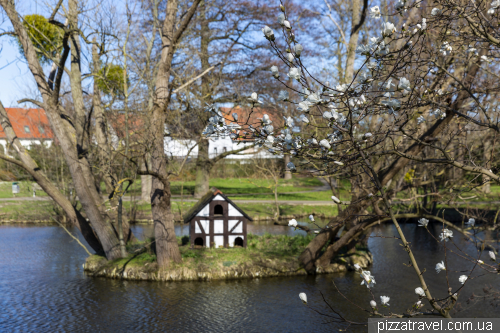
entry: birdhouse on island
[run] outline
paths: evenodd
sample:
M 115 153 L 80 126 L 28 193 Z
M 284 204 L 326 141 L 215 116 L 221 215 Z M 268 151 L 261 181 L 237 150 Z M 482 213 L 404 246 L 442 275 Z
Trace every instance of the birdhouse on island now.
M 211 188 L 185 215 L 184 222 L 190 224 L 190 238 L 191 246 L 196 248 L 205 247 L 213 247 L 217 248 L 226 247 L 247 247 L 247 222 L 253 220 L 217 188 Z

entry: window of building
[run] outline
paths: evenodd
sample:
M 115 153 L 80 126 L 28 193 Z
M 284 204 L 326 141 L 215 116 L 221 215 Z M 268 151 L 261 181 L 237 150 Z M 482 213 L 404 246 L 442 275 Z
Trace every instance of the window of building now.
M 39 132 L 42 134 L 45 134 L 45 131 L 43 127 L 41 126 L 37 127 L 39 128 Z
M 214 154 L 217 155 L 217 149 L 215 146 L 214 150 Z
M 24 126 L 24 129 L 25 133 L 30 133 L 30 128 L 28 126 Z
M 223 147 L 223 151 L 224 153 L 227 152 L 227 148 L 225 147 Z

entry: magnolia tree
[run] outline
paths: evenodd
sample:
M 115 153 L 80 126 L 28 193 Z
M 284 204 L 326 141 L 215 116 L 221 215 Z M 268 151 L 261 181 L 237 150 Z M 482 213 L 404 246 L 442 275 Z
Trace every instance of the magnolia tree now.
M 367 18 L 378 30 L 373 31 L 366 44 L 357 44 L 354 76 L 346 83 L 331 83 L 307 68 L 304 59 L 307 53 L 282 2 L 278 21 L 281 27 L 279 33 L 267 26 L 261 29 L 278 59 L 282 59 L 283 67 L 271 66 L 271 74 L 284 89 L 277 98 L 295 106 L 304 125 L 301 134 L 291 130 L 293 118 L 285 118 L 284 128 L 275 128 L 268 116 L 264 115 L 260 122 L 255 124 L 233 115 L 241 130 L 230 134 L 234 138 L 241 136 L 254 138 L 257 143 L 268 148 L 271 153 L 292 155 L 295 162 L 287 165 L 292 170 L 313 164 L 322 175 L 338 174 L 345 178 L 360 179 L 361 188 L 347 203 L 332 195 L 333 203 L 346 206 L 339 216 L 317 231 L 317 235 L 299 259 L 308 272 L 320 272 L 340 249 L 358 240 L 370 227 L 383 221 L 392 222 L 397 230 L 399 240 L 407 253 L 420 285 L 414 286 L 417 300 L 408 310 L 401 309 L 399 313 L 384 311 L 383 307 L 389 305 L 391 295 L 383 295 L 376 299 L 375 277 L 361 267 L 355 266 L 372 298 L 365 310 L 373 316 L 394 317 L 436 314 L 448 318 L 463 288 L 474 271 L 496 274 L 500 271 L 496 258 L 496 250 L 476 235 L 487 227 L 470 218 L 464 228 L 460 228 L 442 218 L 421 213 L 399 214 L 394 208 L 392 182 L 411 162 L 429 167 L 437 165 L 455 168 L 474 176 L 481 176 L 484 182 L 499 182 L 500 178 L 492 169 L 492 159 L 477 159 L 474 154 L 454 154 L 449 149 L 457 140 L 467 145 L 467 136 L 472 132 L 486 132 L 496 136 L 499 131 L 497 103 L 499 69 L 497 64 L 500 35 L 498 31 L 500 2 L 442 0 L 425 3 L 418 1 L 399 1 L 384 16 L 378 6 L 367 8 L 367 1 L 361 12 L 361 25 Z M 436 274 L 444 270 L 448 281 L 456 280 L 460 287 L 454 290 L 450 283 L 446 286 L 448 297 L 439 300 L 434 298 L 410 245 L 398 222 L 398 218 L 419 218 L 419 225 L 426 229 L 431 220 L 442 224 L 442 231 L 435 241 L 443 245 L 444 257 L 449 253 L 455 231 L 477 245 L 477 253 L 460 253 L 464 260 L 464 267 L 448 267 L 446 260 L 436 263 Z M 205 134 L 227 133 L 222 114 L 211 105 L 207 110 L 213 114 Z M 255 92 L 248 98 L 255 107 L 263 102 Z M 351 322 L 333 310 L 332 318 L 340 322 Z M 301 292 L 300 299 L 307 304 L 307 296 Z M 296 220 L 291 220 L 290 226 L 297 227 Z M 335 238 L 342 227 L 341 238 Z M 325 251 L 320 250 L 331 240 Z M 279 68 L 287 68 L 285 74 Z

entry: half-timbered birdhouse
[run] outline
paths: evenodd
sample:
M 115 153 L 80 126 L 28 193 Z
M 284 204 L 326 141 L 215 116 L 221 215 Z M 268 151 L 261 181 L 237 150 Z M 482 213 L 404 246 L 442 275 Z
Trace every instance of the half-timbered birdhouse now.
M 190 236 L 191 246 L 196 248 L 203 247 L 213 247 L 217 248 L 226 247 L 247 247 L 247 222 L 253 220 L 217 188 L 212 188 L 186 213 L 184 223 L 190 223 Z

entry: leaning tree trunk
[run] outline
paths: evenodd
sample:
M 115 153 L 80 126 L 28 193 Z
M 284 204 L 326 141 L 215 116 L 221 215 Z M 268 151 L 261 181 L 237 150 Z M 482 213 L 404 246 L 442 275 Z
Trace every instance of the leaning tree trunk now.
M 337 254 L 339 249 L 351 243 L 352 238 L 346 237 L 342 237 L 334 243 L 328 246 L 321 259 L 321 250 L 329 240 L 333 240 L 340 228 L 345 225 L 354 227 L 360 222 L 357 222 L 358 216 L 368 209 L 373 201 L 365 199 L 351 204 L 337 217 L 329 222 L 328 227 L 312 240 L 300 256 L 299 260 L 305 269 L 310 273 L 315 273 L 317 265 L 325 265 L 329 263 L 333 257 Z M 453 101 L 449 98 L 445 101 L 449 106 L 445 118 L 439 120 L 430 128 L 421 135 L 418 141 L 405 150 L 405 154 L 413 156 L 418 156 L 425 147 L 421 142 L 431 141 L 443 132 L 443 131 L 453 119 L 455 115 L 454 110 L 460 110 L 468 99 L 470 95 L 466 90 L 461 90 Z M 387 168 L 378 172 L 381 185 L 384 186 L 406 167 L 410 160 L 403 157 L 397 157 Z M 463 80 L 464 87 L 470 85 L 473 81 L 480 67 L 478 60 L 472 64 L 468 68 Z M 484 55 L 486 51 L 483 49 L 479 55 Z
M 30 173 L 37 183 L 54 201 L 58 205 L 62 208 L 71 224 L 78 228 L 87 242 L 97 254 L 104 254 L 102 246 L 93 231 L 89 223 L 75 208 L 71 203 L 48 178 L 38 166 L 36 162 L 31 157 L 20 142 L 15 133 L 12 127 L 6 111 L 0 101 L 0 123 L 8 140 L 17 152 L 22 164 L 15 163 Z M 7 158 L 6 161 L 14 162 Z
M 62 76 L 64 69 L 64 63 L 68 56 L 69 46 L 67 42 L 69 35 L 76 33 L 77 25 L 65 28 L 65 36 L 63 40 L 64 50 L 58 67 L 58 71 L 53 90 L 50 88 L 37 56 L 35 49 L 25 29 L 13 2 L 6 0 L 0 0 L 1 5 L 9 18 L 22 46 L 30 70 L 36 82 L 43 101 L 40 105 L 44 107 L 54 133 L 62 149 L 72 177 L 75 188 L 83 208 L 101 244 L 108 259 L 116 259 L 121 257 L 118 244 L 118 239 L 111 226 L 107 224 L 100 212 L 99 205 L 89 188 L 94 186 L 93 181 L 89 184 L 85 178 L 80 156 L 77 151 L 77 134 L 73 126 L 72 121 L 64 112 L 59 103 L 59 95 Z

